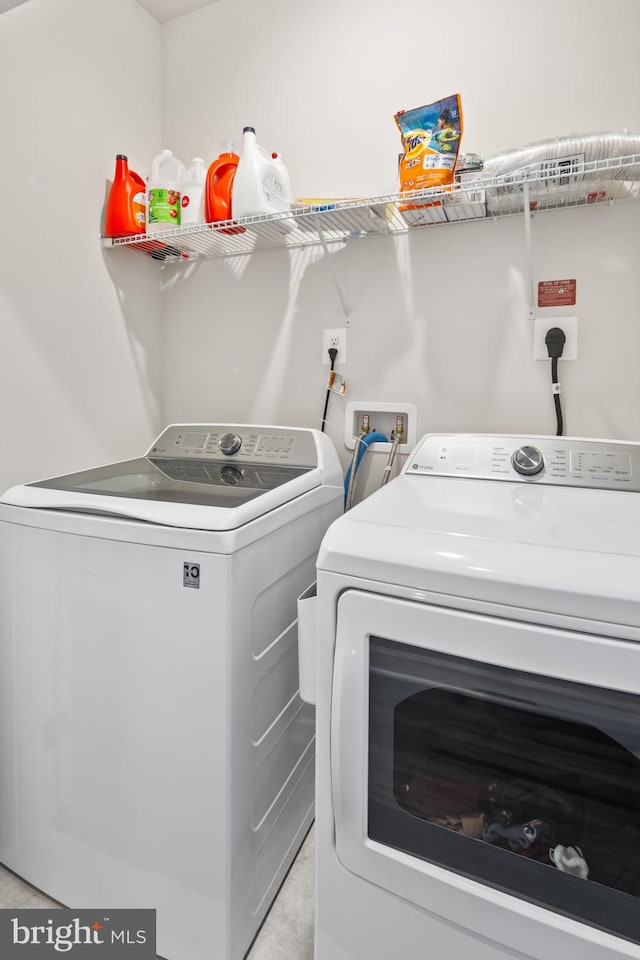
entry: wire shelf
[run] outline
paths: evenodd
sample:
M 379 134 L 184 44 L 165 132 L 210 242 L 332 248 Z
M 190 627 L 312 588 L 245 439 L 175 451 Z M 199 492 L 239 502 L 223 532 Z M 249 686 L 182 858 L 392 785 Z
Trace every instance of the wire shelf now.
M 282 213 L 240 218 L 236 220 L 174 228 L 160 233 L 101 239 L 105 248 L 131 247 L 165 263 L 207 258 L 238 256 L 276 247 L 293 248 L 321 244 L 345 243 L 352 238 L 375 234 L 400 234 L 422 227 L 517 215 L 525 212 L 525 198 L 528 193 L 530 211 L 534 213 L 640 198 L 640 154 L 575 164 L 569 170 L 533 167 L 491 178 L 466 173 L 461 181 L 449 187 L 391 194 L 364 199 L 328 200 L 312 204 L 295 203 L 292 210 Z

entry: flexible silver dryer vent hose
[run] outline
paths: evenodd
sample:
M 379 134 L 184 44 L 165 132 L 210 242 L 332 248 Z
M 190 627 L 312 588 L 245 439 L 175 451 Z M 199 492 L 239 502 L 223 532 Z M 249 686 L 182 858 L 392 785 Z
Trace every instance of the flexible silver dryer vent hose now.
M 620 179 L 629 180 L 640 179 L 640 134 L 608 132 L 598 132 L 589 134 L 573 135 L 535 142 L 522 147 L 509 149 L 495 154 L 486 159 L 481 176 L 488 178 L 524 174 L 527 168 L 552 161 L 579 156 L 586 165 L 596 161 L 625 158 L 637 155 L 638 163 L 631 164 L 618 171 L 607 172 L 606 176 L 610 179 Z M 602 174 L 585 174 L 585 177 L 603 175 Z

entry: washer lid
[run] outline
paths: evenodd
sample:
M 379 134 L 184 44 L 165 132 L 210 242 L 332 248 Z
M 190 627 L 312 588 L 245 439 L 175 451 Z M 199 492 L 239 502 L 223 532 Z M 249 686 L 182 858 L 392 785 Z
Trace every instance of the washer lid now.
M 188 504 L 211 507 L 236 508 L 295 479 L 311 472 L 309 469 L 277 465 L 257 466 L 237 461 L 233 463 L 205 463 L 201 461 L 157 458 L 141 458 L 105 466 L 29 484 L 33 488 L 167 503 Z
M 25 507 L 103 514 L 141 520 L 157 524 L 209 530 L 233 529 L 322 484 L 321 470 L 279 466 L 257 467 L 239 462 L 233 464 L 207 464 L 186 460 L 169 461 L 141 458 L 11 488 L 2 496 L 2 502 Z
M 189 425 L 168 427 L 144 457 L 13 487 L 2 496 L 1 502 L 39 509 L 103 514 L 171 526 L 208 530 L 231 530 L 259 517 L 317 487 L 333 481 L 335 452 L 316 437 L 317 431 L 291 428 Z M 230 454 L 223 452 L 218 440 L 232 436 L 241 444 Z

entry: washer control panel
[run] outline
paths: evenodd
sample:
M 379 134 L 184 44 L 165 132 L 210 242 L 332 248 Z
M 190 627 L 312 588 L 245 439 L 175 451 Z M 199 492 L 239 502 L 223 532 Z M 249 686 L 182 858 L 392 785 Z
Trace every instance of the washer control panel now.
M 406 475 L 420 476 L 431 475 L 503 480 L 607 489 L 640 491 L 640 443 L 557 437 L 526 437 L 506 435 L 498 436 L 474 434 L 431 434 L 423 437 L 411 455 L 404 469 Z
M 318 459 L 313 431 L 305 429 L 216 424 L 208 425 L 196 424 L 192 425 L 171 425 L 159 436 L 146 455 L 153 457 L 233 462 L 239 460 L 246 462 L 264 464 L 283 464 L 300 467 L 317 467 Z

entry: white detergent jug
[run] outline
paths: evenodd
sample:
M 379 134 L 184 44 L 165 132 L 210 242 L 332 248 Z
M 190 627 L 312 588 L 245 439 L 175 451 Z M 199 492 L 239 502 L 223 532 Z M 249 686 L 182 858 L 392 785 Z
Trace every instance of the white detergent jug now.
M 191 166 L 184 173 L 180 181 L 181 203 L 181 225 L 190 224 L 205 223 L 205 188 L 207 172 L 202 158 L 193 158 Z
M 160 232 L 180 226 L 181 222 L 180 189 L 180 182 L 184 174 L 184 166 L 181 161 L 174 156 L 171 150 L 164 149 L 153 160 L 147 191 L 147 234 Z
M 291 210 L 292 196 L 288 173 L 277 153 L 271 156 L 256 142 L 255 128 L 247 126 L 243 130 L 242 150 L 233 185 L 232 196 L 232 207 L 234 219 L 242 217 L 283 212 Z
M 282 182 L 285 197 L 287 198 L 287 205 L 286 209 L 290 209 L 292 204 L 293 199 L 288 170 L 283 161 L 281 153 L 273 152 L 271 155 L 274 167 L 278 171 L 278 175 Z

